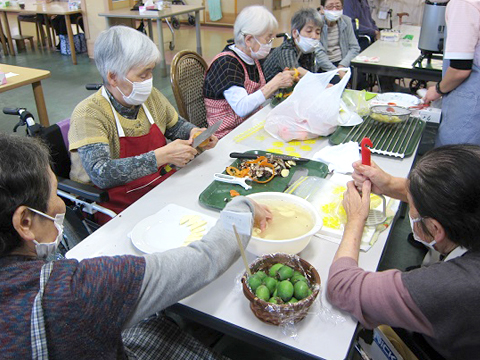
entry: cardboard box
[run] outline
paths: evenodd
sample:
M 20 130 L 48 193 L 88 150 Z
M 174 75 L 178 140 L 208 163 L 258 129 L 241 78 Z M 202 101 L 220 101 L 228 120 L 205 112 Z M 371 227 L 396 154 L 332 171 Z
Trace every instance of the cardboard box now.
M 436 124 L 440 123 L 441 113 L 441 109 L 430 107 L 420 110 L 419 110 L 418 114 L 421 119 L 427 122 L 438 123 Z
M 381 330 L 375 327 L 374 332 L 373 341 L 372 345 L 370 349 L 370 355 L 373 359 L 378 360 L 403 360 L 403 358 Z

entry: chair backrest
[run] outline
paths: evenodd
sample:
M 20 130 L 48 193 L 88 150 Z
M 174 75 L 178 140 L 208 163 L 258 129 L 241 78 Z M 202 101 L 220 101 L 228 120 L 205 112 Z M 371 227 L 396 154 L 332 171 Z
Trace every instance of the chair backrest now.
M 199 127 L 207 127 L 206 112 L 203 95 L 203 87 L 205 74 L 207 67 L 205 60 L 198 54 L 192 51 L 184 50 L 176 54 L 171 65 L 171 82 L 173 91 L 179 112 L 182 117 Z
M 71 167 L 71 165 L 68 148 L 68 131 L 70 123 L 70 119 L 65 119 L 58 123 L 43 129 L 40 136 L 47 144 L 49 146 L 53 164 L 53 171 L 58 176 L 68 179 Z

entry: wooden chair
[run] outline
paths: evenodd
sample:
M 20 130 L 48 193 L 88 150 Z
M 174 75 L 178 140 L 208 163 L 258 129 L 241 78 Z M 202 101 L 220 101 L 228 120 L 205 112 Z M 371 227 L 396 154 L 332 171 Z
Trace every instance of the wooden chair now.
M 37 42 L 38 46 L 44 46 L 45 34 L 43 29 L 42 20 L 41 16 L 34 13 L 25 13 L 17 15 L 17 19 L 18 28 L 19 32 L 18 39 L 14 40 L 30 40 L 31 43 L 34 41 L 30 39 L 31 35 L 24 36 L 22 33 L 21 22 L 26 22 L 35 23 Z
M 203 90 L 204 78 L 207 67 L 205 60 L 200 55 L 193 51 L 183 50 L 176 54 L 171 65 L 171 83 L 180 116 L 181 116 L 195 125 L 199 127 L 207 127 L 206 112 L 203 95 Z

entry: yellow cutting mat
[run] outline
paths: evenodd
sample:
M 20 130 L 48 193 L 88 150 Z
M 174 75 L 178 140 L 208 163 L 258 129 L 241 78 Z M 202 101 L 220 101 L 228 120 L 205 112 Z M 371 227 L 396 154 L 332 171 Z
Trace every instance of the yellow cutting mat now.
M 241 143 L 254 149 L 261 148 L 266 150 L 264 151 L 298 157 L 306 157 L 315 153 L 314 148 L 316 142 L 323 139 L 323 137 L 319 137 L 314 139 L 299 141 L 301 140 L 296 140 L 288 142 L 281 141 L 273 137 L 264 130 L 265 120 L 234 137 L 234 141 L 237 143 Z

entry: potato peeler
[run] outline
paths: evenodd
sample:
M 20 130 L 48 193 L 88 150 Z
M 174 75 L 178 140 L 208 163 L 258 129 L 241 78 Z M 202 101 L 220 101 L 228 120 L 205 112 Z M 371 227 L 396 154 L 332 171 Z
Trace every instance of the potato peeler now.
M 387 218 L 386 213 L 386 198 L 382 195 L 378 195 L 382 200 L 382 210 L 370 209 L 365 225 L 368 226 L 375 226 L 384 222 Z M 362 164 L 364 165 L 371 166 L 371 153 L 369 147 L 373 147 L 373 144 L 369 138 L 365 137 L 361 142 L 361 146 Z
M 214 180 L 227 183 L 236 184 L 242 186 L 245 190 L 249 190 L 253 187 L 249 185 L 245 182 L 248 180 L 252 181 L 252 179 L 248 177 L 241 178 L 233 176 L 220 173 L 215 173 L 214 176 Z

